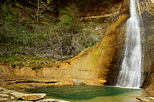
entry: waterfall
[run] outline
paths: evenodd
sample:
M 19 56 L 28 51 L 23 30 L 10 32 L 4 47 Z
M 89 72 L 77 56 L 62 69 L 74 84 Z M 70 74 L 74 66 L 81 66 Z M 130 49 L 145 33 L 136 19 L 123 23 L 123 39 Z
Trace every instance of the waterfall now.
M 121 67 L 121 72 L 120 70 L 119 75 L 117 80 L 117 84 L 116 86 L 124 87 L 135 88 L 139 88 L 141 84 L 141 64 L 142 54 L 140 36 L 140 30 L 139 17 L 137 13 L 141 14 L 140 13 L 139 2 L 138 0 L 130 0 L 130 17 L 127 21 L 127 29 L 126 46 L 124 56 Z M 138 13 L 137 11 L 136 7 L 137 9 L 138 7 Z

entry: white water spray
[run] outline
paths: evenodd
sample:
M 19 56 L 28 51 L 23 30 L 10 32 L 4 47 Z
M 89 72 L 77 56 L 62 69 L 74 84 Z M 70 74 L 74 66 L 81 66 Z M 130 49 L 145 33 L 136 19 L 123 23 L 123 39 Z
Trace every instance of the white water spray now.
M 140 13 L 139 3 L 138 0 L 130 0 L 130 17 L 127 22 L 127 36 L 125 52 L 123 61 L 121 66 L 121 70 L 119 74 L 117 82 L 117 86 L 124 87 L 135 88 L 139 88 L 141 84 L 141 62 L 142 54 L 141 47 L 140 34 L 140 30 L 139 17 L 138 17 L 136 8 L 138 7 L 138 12 Z

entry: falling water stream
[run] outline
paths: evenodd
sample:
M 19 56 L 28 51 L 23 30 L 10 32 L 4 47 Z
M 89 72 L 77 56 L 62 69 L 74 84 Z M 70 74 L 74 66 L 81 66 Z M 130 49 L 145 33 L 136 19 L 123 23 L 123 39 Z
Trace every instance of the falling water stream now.
M 137 0 L 130 0 L 130 17 L 127 22 L 127 32 L 126 45 L 124 57 L 121 67 L 121 72 L 120 70 L 117 82 L 117 86 L 124 87 L 135 88 L 139 88 L 141 84 L 141 63 L 142 53 L 141 48 L 140 33 L 140 29 L 139 18 L 138 14 L 139 12 L 140 15 L 139 1 Z M 138 13 L 137 13 L 137 9 L 138 9 Z

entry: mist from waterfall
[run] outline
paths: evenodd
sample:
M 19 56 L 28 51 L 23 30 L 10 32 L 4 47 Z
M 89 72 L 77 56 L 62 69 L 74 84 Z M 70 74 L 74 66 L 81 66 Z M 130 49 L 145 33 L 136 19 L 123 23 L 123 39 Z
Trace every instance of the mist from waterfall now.
M 135 88 L 139 88 L 141 84 L 141 67 L 142 51 L 140 37 L 140 25 L 139 18 L 138 14 L 140 14 L 139 1 L 137 0 L 130 0 L 130 17 L 127 21 L 127 29 L 126 46 L 124 56 L 124 58 L 122 63 L 120 72 L 118 77 L 116 86 L 124 87 Z M 137 10 L 138 8 L 138 12 Z

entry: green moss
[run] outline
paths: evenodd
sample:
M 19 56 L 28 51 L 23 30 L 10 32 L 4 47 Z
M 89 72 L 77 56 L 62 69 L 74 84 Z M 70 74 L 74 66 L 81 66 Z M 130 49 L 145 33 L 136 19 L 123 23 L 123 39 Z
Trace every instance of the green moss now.
M 1 55 L 0 58 L 0 64 L 10 64 L 14 69 L 16 66 L 20 66 L 18 67 L 21 68 L 25 66 L 28 66 L 32 68 L 33 70 L 43 68 L 45 66 L 50 66 L 54 64 L 55 64 L 55 63 L 57 60 L 51 58 L 45 57 L 40 57 L 29 55 L 25 55 L 14 54 L 10 55 Z

